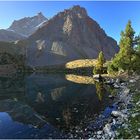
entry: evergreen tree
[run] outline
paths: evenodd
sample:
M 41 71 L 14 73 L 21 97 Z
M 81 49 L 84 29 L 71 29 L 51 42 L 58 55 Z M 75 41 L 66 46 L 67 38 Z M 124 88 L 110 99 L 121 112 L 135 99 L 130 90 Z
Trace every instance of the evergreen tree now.
M 133 55 L 133 60 L 132 58 L 133 62 L 133 71 L 137 72 L 135 73 L 140 73 L 140 35 L 136 37 L 135 38 L 135 55 Z
M 103 74 L 103 66 L 105 62 L 105 60 L 103 52 L 101 51 L 98 56 L 98 57 L 97 61 L 98 59 L 96 66 L 97 67 L 94 67 L 93 73 L 96 74 Z
M 136 45 L 135 50 L 136 52 L 140 53 L 140 35 L 138 36 L 136 36 L 135 39 L 135 47 Z
M 131 21 L 128 21 L 128 24 L 126 26 L 125 31 L 122 31 L 121 34 L 121 38 L 119 44 L 120 50 L 119 52 L 112 61 L 111 66 L 109 67 L 111 67 L 118 71 L 119 70 L 121 69 L 126 71 L 127 69 L 128 73 L 132 70 L 133 63 L 132 60 L 134 53 L 134 35 L 135 33 L 131 25 Z
M 99 53 L 98 60 L 98 66 L 102 68 L 103 68 L 103 64 L 105 63 L 105 60 L 103 52 L 102 51 Z

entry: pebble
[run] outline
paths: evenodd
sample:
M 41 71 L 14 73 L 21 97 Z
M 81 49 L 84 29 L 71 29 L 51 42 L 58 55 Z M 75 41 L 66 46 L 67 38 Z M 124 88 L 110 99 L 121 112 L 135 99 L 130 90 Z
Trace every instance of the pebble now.
M 125 86 L 125 83 L 121 83 L 121 86 Z
M 116 124 L 116 120 L 114 118 L 112 124 L 115 125 Z
M 121 109 L 122 113 L 127 114 L 128 112 L 128 110 L 127 109 L 123 109 L 122 111 Z
M 136 104 L 136 105 L 140 105 L 140 99 Z
M 100 135 L 102 134 L 102 131 L 97 131 L 97 134 Z
M 116 80 L 116 83 L 120 83 L 120 79 L 118 77 Z
M 131 115 L 133 118 L 137 116 L 138 114 L 139 116 L 139 113 L 135 113 Z
M 112 84 L 114 85 L 114 88 L 120 88 L 120 86 L 116 84 Z
M 100 139 L 101 137 L 101 135 L 97 135 L 97 138 Z
M 60 121 L 60 118 L 56 118 L 57 121 Z
M 137 81 L 133 79 L 132 79 L 128 81 L 131 83 L 133 83 Z
M 127 89 L 124 89 L 123 93 L 127 95 L 128 93 L 129 95 L 130 89 L 126 88 Z
M 111 114 L 113 117 L 122 117 L 124 115 L 119 111 L 112 111 Z
M 112 95 L 107 96 L 111 99 L 112 99 L 116 98 Z

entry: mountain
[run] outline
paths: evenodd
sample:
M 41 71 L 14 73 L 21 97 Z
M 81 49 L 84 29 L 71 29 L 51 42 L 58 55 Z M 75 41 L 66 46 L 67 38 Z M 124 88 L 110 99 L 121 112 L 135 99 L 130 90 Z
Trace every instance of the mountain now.
M 4 30 L 5 29 L 1 29 L 0 32 L 0 41 L 8 41 L 8 42 L 24 39 L 31 35 L 33 33 L 39 28 L 42 26 L 43 26 L 44 23 L 47 22 L 47 18 L 41 13 L 39 13 L 35 16 L 31 17 L 26 17 L 19 20 L 15 20 L 9 28 Z
M 16 33 L 17 32 L 12 31 L 8 31 L 8 30 L 1 29 L 0 32 L 0 41 L 8 41 L 9 42 L 19 40 L 26 38 L 25 37 L 21 35 Z
M 118 50 L 117 42 L 112 38 L 106 35 L 105 31 L 100 27 L 98 23 L 88 16 L 86 10 L 83 8 L 79 6 L 74 6 L 74 7 L 59 13 L 49 20 L 40 28 L 33 34 L 28 38 L 27 42 L 27 64 L 33 66 L 43 66 L 50 65 L 63 64 L 69 61 L 77 59 L 93 58 L 97 58 L 98 55 L 101 50 L 104 52 L 106 59 L 110 59 Z
M 26 17 L 19 20 L 15 20 L 12 24 L 8 29 L 9 30 L 15 31 L 17 33 L 27 37 L 31 35 L 33 33 L 40 27 L 41 27 L 42 24 L 47 21 L 47 19 L 41 12 L 39 13 L 35 16 L 31 17 Z

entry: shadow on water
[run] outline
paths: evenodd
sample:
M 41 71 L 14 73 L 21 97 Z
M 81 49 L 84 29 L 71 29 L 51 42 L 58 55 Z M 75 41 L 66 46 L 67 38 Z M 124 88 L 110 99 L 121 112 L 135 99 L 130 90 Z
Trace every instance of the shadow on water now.
M 23 77 L 23 76 L 6 77 L 0 78 L 0 113 L 0 138 L 59 138 L 63 137 L 63 134 L 66 134 L 77 127 L 85 127 L 86 123 L 94 119 L 103 110 L 112 103 L 108 97 L 108 92 L 101 81 L 100 83 L 94 81 L 92 77 L 88 76 L 83 76 L 70 74 L 66 75 L 44 74 L 31 74 L 33 75 Z

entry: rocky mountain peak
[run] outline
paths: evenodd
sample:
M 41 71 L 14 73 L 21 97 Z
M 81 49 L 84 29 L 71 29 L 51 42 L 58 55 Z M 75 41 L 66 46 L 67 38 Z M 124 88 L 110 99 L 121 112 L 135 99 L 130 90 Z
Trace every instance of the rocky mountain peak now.
M 34 15 L 34 19 L 36 17 L 39 19 L 45 21 L 43 20 L 47 20 L 47 18 L 41 13 L 43 12 L 39 12 L 35 17 Z
M 104 30 L 100 27 L 98 23 L 88 16 L 88 15 L 85 9 L 79 6 L 73 6 L 72 8 L 68 9 L 65 10 L 57 14 L 47 22 L 33 34 L 28 38 L 28 42 L 30 42 L 28 48 L 28 56 L 27 54 L 29 66 L 30 65 L 43 66 L 48 65 L 63 64 L 69 61 L 77 59 L 93 58 L 97 58 L 98 55 L 100 51 L 103 51 L 105 55 L 106 59 L 110 59 L 117 51 L 118 50 L 117 43 L 115 40 L 107 36 Z
M 17 33 L 27 37 L 31 35 L 32 33 L 36 31 L 39 26 L 40 25 L 44 22 L 46 22 L 48 20 L 41 12 L 36 15 L 32 17 L 25 17 L 19 20 L 14 20 L 14 21 L 10 27 L 7 29 L 10 30 L 15 31 Z
M 40 17 L 46 18 L 45 17 L 42 13 L 43 12 L 39 12 L 37 15 Z
M 85 16 L 87 16 L 87 12 L 85 8 L 81 7 L 78 5 L 74 6 L 73 7 L 69 9 L 69 11 L 74 13 L 75 14 L 79 14 Z
M 83 18 L 87 16 L 87 13 L 85 8 L 81 7 L 78 5 L 77 6 L 73 6 L 73 7 L 69 9 L 65 9 L 64 11 L 57 14 L 56 17 L 59 17 L 57 16 L 62 17 L 68 17 L 66 16 L 75 17 Z

